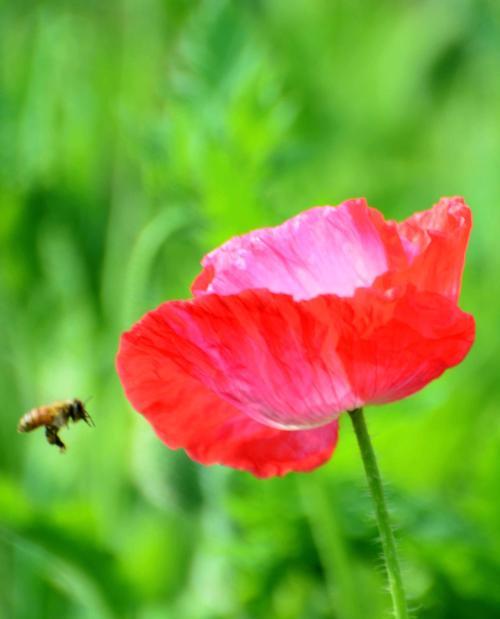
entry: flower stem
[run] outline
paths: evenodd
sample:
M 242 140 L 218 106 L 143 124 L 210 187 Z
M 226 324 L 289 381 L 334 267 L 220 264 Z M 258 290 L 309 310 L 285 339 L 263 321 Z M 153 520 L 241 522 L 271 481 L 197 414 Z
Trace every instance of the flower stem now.
M 409 615 L 404 591 L 394 535 L 391 526 L 381 478 L 377 462 L 364 417 L 363 410 L 359 408 L 349 412 L 357 439 L 376 513 L 377 524 L 379 529 L 389 584 L 389 588 L 393 603 L 394 615 L 395 619 L 408 619 Z

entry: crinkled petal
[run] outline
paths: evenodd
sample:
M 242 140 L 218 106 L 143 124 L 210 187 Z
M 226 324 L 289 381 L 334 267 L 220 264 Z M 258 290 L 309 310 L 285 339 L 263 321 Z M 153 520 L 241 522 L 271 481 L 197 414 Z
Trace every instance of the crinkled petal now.
M 357 288 L 373 286 L 383 290 L 412 283 L 420 290 L 442 294 L 454 301 L 458 299 L 466 249 L 471 227 L 471 210 L 460 197 L 442 199 L 431 209 L 416 214 L 401 223 L 386 221 L 378 211 L 367 206 L 366 201 L 361 199 L 348 201 L 337 207 L 318 207 L 307 211 L 274 228 L 266 228 L 232 239 L 206 256 L 203 261 L 204 268 L 193 284 L 192 289 L 195 295 L 214 293 L 227 295 L 250 289 L 264 288 L 273 292 L 290 294 L 296 299 L 307 299 L 323 294 L 351 296 Z
M 363 198 L 344 202 L 336 208 L 328 206 L 314 208 L 304 212 L 276 227 L 256 230 L 242 236 L 235 237 L 207 255 L 202 262 L 204 269 L 193 284 L 192 290 L 195 295 L 207 293 L 234 294 L 243 290 L 264 288 L 272 292 L 289 294 L 298 299 L 305 299 L 328 293 L 344 296 L 351 295 L 356 288 L 370 285 L 376 277 L 406 261 L 395 227 L 387 226 L 379 212 L 369 207 Z
M 170 377 L 173 368 L 187 376 L 207 391 L 257 422 L 276 428 L 303 429 L 328 424 L 342 412 L 367 404 L 397 400 L 415 392 L 465 356 L 474 338 L 474 323 L 472 317 L 462 312 L 447 298 L 431 293 L 420 293 L 412 286 L 384 294 L 368 289 L 359 289 L 354 297 L 343 299 L 329 294 L 305 301 L 295 301 L 291 296 L 260 291 L 247 291 L 234 296 L 205 295 L 193 301 L 165 303 L 149 315 L 124 340 L 119 367 L 124 384 L 132 397 L 130 382 L 142 373 L 135 368 L 125 381 L 123 371 L 127 357 L 124 347 L 132 338 L 135 343 L 147 339 L 145 363 L 154 352 L 154 359 L 164 359 L 166 370 L 154 360 L 155 371 L 159 374 L 151 394 L 157 393 L 163 379 L 167 391 L 174 389 Z
M 261 478 L 285 474 L 292 471 L 310 471 L 329 459 L 336 445 L 338 433 L 337 420 L 321 428 L 292 432 L 273 428 L 255 421 L 218 396 L 192 375 L 192 363 L 196 363 L 197 354 L 202 367 L 206 362 L 206 354 L 173 335 L 164 316 L 168 304 L 148 314 L 128 332 L 122 336 L 117 361 L 117 369 L 126 394 L 133 406 L 147 418 L 160 438 L 171 448 L 184 448 L 192 459 L 205 465 L 220 464 L 248 471 Z
M 414 215 L 398 225 L 398 232 L 410 266 L 395 274 L 391 282 L 404 283 L 412 282 L 419 289 L 444 295 L 455 301 L 459 297 L 466 250 L 472 224 L 471 210 L 461 197 L 442 198 L 432 209 Z
M 462 311 L 446 297 L 433 293 L 418 291 L 413 285 L 378 296 L 373 290 L 359 290 L 350 304 L 352 312 L 346 321 L 346 327 L 339 342 L 338 351 L 353 391 L 362 402 L 370 404 L 379 404 L 398 400 L 413 394 L 438 377 L 447 369 L 461 362 L 473 344 L 475 333 L 475 323 L 472 316 Z
M 182 301 L 165 303 L 146 316 L 147 332 L 143 325 L 134 337 L 143 337 L 148 334 L 150 351 L 154 346 L 157 354 L 169 359 L 180 370 L 201 384 L 210 392 L 258 422 L 281 429 L 298 429 L 324 425 L 335 419 L 341 411 L 355 407 L 358 403 L 351 392 L 344 370 L 335 353 L 339 334 L 334 305 L 343 303 L 338 298 L 332 298 L 329 304 L 315 304 L 311 311 L 288 295 L 277 295 L 264 291 L 247 291 L 238 295 L 225 296 L 207 295 L 193 301 Z

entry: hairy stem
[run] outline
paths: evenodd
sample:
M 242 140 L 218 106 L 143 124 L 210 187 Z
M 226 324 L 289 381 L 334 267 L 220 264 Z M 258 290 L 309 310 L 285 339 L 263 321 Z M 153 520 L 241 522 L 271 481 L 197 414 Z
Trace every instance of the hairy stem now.
M 377 522 L 380 534 L 386 568 L 393 605 L 395 619 L 408 619 L 409 617 L 406 599 L 404 591 L 395 540 L 391 525 L 381 478 L 374 450 L 368 432 L 364 416 L 363 410 L 359 408 L 349 412 L 357 439 L 375 509 Z

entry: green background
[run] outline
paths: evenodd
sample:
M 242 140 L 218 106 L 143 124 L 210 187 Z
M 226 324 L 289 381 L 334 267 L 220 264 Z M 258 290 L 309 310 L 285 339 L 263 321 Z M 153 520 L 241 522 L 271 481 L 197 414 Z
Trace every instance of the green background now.
M 363 195 L 387 217 L 400 219 L 429 207 L 443 195 L 463 194 L 473 209 L 474 223 L 460 304 L 477 318 L 477 341 L 465 362 L 407 401 L 366 411 L 393 509 L 411 605 L 419 619 L 491 619 L 500 617 L 500 442 L 498 361 L 500 336 L 498 292 L 500 209 L 500 6 L 497 0 L 205 0 L 68 0 L 0 2 L 0 477 L 0 618 L 5 619 L 375 619 L 387 617 L 389 604 L 371 509 L 349 419 L 342 419 L 340 442 L 332 461 L 316 472 L 265 481 L 220 467 L 204 468 L 163 446 L 124 398 L 113 365 L 119 334 L 143 313 L 166 299 L 187 297 L 201 256 L 218 242 L 256 226 L 272 225 L 310 206 Z M 46 443 L 42 432 L 16 435 L 18 416 L 35 405 L 73 396 L 88 398 L 96 429 L 80 424 L 63 433 L 69 449 L 64 457 Z

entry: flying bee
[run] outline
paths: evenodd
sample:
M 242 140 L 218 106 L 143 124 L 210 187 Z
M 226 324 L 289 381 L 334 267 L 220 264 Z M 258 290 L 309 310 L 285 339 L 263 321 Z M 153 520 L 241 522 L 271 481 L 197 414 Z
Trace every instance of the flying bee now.
M 59 436 L 60 429 L 68 425 L 70 420 L 74 423 L 80 420 L 84 421 L 89 425 L 94 425 L 92 418 L 86 410 L 83 402 L 76 398 L 60 401 L 56 401 L 51 404 L 34 408 L 21 417 L 18 426 L 18 432 L 29 432 L 44 425 L 45 429 L 45 435 L 49 444 L 56 444 L 63 452 L 65 449 L 65 445 Z

